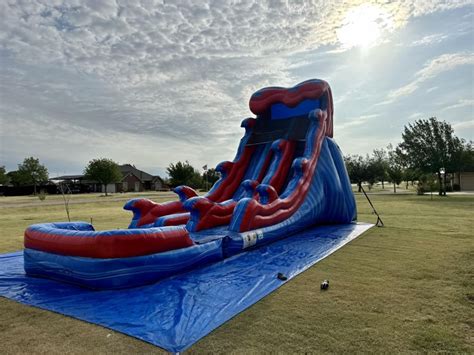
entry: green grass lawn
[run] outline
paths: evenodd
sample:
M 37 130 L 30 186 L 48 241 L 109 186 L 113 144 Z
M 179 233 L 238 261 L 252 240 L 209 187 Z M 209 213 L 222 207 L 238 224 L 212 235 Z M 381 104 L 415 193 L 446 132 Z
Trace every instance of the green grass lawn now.
M 461 196 L 435 197 L 403 194 L 372 194 L 371 199 L 382 216 L 386 227 L 373 229 L 289 282 L 194 345 L 188 352 L 233 352 L 237 353 L 278 351 L 283 353 L 306 352 L 382 352 L 386 353 L 401 352 L 474 352 L 474 287 L 473 276 L 474 245 L 473 226 L 474 196 Z M 50 312 L 22 305 L 0 297 L 0 349 L 5 353 L 152 353 L 162 351 L 151 345 L 113 331 Z M 0 208 L 0 253 L 22 249 L 22 234 L 25 227 L 31 223 L 66 220 L 63 206 L 34 204 L 34 206 Z M 74 220 L 92 220 L 98 229 L 127 227 L 131 213 L 122 210 L 123 202 L 104 199 L 103 201 L 71 205 L 71 215 Z M 360 221 L 375 221 L 363 196 L 356 193 Z M 321 292 L 318 284 L 327 277 L 330 281 L 330 290 Z M 154 200 L 164 199 L 164 195 L 154 194 Z M 6 203 L 9 198 L 0 198 L 0 207 Z

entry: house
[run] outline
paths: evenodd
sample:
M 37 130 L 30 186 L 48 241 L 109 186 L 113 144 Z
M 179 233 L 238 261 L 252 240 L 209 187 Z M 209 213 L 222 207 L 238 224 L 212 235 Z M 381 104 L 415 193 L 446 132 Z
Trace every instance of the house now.
M 474 172 L 470 171 L 472 172 L 464 172 L 456 173 L 454 174 L 454 178 L 452 179 L 452 183 L 459 186 L 459 191 L 474 191 Z
M 161 177 L 152 175 L 138 169 L 133 165 L 129 164 L 125 164 L 119 166 L 121 172 L 123 176 L 123 178 L 120 183 L 115 184 L 115 192 L 138 192 L 147 190 L 160 191 L 168 189 Z
M 161 177 L 152 175 L 136 168 L 133 164 L 126 164 L 118 166 L 122 174 L 122 178 L 120 182 L 107 185 L 107 190 L 109 193 L 122 192 L 137 192 L 153 190 L 154 191 L 166 191 L 170 188 L 166 185 Z M 85 179 L 84 175 L 65 175 L 49 179 L 54 182 L 66 183 L 71 191 L 73 193 L 96 192 L 104 192 L 103 186 L 97 182 Z

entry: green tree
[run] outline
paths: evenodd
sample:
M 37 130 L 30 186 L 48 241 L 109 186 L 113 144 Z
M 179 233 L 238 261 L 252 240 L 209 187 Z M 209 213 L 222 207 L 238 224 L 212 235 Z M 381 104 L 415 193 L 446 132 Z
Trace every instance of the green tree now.
M 462 148 L 463 142 L 456 136 L 450 124 L 444 121 L 439 121 L 436 117 L 432 117 L 426 120 L 418 120 L 405 126 L 402 135 L 403 142 L 399 144 L 398 149 L 401 155 L 405 156 L 408 167 L 414 169 L 418 169 L 424 173 L 433 173 L 437 174 L 440 188 L 439 193 L 441 196 L 444 192 L 442 188 L 442 176 L 440 169 L 445 168 L 446 172 L 452 172 L 455 170 L 454 163 L 459 152 Z M 444 174 L 444 186 L 446 183 L 446 174 Z
M 187 161 L 183 162 L 179 161 L 175 164 L 171 163 L 170 164 L 167 169 L 167 172 L 169 176 L 169 182 L 172 187 L 175 187 L 181 185 L 185 185 L 189 186 L 193 188 L 200 188 L 203 184 L 202 178 L 198 171 Z
M 34 185 L 34 193 L 36 196 L 36 188 L 38 184 L 44 183 L 48 181 L 48 171 L 45 166 L 40 164 L 39 159 L 31 157 L 24 159 L 23 163 L 18 165 L 18 169 L 14 177 L 18 185 Z
M 408 186 L 410 181 L 412 186 L 413 186 L 415 181 L 420 179 L 421 174 L 417 169 L 405 168 L 403 171 L 403 179 L 406 183 L 406 188 L 408 191 Z
M 9 178 L 6 172 L 5 166 L 0 166 L 0 185 L 5 185 L 9 182 Z
M 98 159 L 94 159 L 89 162 L 84 171 L 84 174 L 87 179 L 96 181 L 104 186 L 105 195 L 108 196 L 107 185 L 109 184 L 119 182 L 123 177 L 121 172 L 117 163 L 110 159 L 104 158 L 100 158 Z
M 388 171 L 389 182 L 393 183 L 394 193 L 396 193 L 396 186 L 397 186 L 402 182 L 403 176 L 403 171 L 399 165 L 390 165 Z
M 460 177 L 460 173 L 464 171 L 474 171 L 474 149 L 472 141 L 467 142 L 461 139 L 461 144 L 458 146 L 450 165 L 450 171 L 453 172 L 458 173 L 458 178 Z M 460 184 L 460 181 L 458 180 L 457 184 Z
M 206 188 L 213 186 L 216 181 L 219 180 L 220 176 L 220 173 L 215 170 L 214 168 L 210 168 L 203 173 L 202 178 L 206 185 Z
M 393 149 L 393 147 L 390 143 L 387 148 L 388 152 L 388 157 L 387 174 L 390 182 L 393 183 L 394 193 L 396 193 L 396 186 L 400 184 L 402 181 L 404 173 L 403 165 L 404 163 L 404 157 L 397 152 L 397 150 Z
M 381 173 L 381 167 L 376 160 L 372 158 L 367 155 L 365 158 L 366 166 L 366 181 L 368 185 L 369 190 L 371 190 L 373 186 L 379 179 L 379 177 Z
M 22 183 L 19 175 L 17 171 L 11 171 L 6 174 L 9 181 L 12 185 L 16 186 L 20 186 Z
M 373 172 L 374 173 L 377 180 L 381 181 L 382 185 L 382 189 L 384 189 L 384 181 L 387 179 L 388 161 L 387 151 L 385 149 L 381 148 L 382 149 L 374 149 L 373 152 L 372 156 Z
M 433 200 L 432 193 L 436 188 L 437 183 L 436 182 L 435 175 L 433 174 L 426 174 L 419 176 L 417 187 L 417 195 L 422 195 L 429 190 L 431 198 Z
M 360 155 L 351 155 L 344 158 L 349 177 L 352 183 L 356 183 L 358 187 L 358 192 L 361 192 L 362 188 L 362 183 L 368 180 L 368 164 L 367 159 Z

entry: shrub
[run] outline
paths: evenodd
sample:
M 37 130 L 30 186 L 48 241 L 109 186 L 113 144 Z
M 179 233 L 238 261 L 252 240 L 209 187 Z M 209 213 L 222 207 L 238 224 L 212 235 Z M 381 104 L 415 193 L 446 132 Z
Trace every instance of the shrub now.
M 439 189 L 439 184 L 433 175 L 430 174 L 426 175 L 421 175 L 417 185 L 417 195 L 421 195 L 427 192 L 437 192 Z
M 37 195 L 40 201 L 44 201 L 45 200 L 47 195 L 45 191 L 43 190 L 42 189 L 38 195 Z

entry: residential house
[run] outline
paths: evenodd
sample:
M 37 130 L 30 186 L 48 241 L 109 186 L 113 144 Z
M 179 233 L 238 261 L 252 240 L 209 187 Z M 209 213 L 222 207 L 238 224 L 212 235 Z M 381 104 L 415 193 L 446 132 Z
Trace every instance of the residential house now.
M 166 185 L 161 177 L 152 175 L 148 173 L 138 169 L 133 164 L 126 164 L 118 166 L 123 176 L 120 182 L 107 185 L 107 190 L 109 193 L 122 192 L 137 192 L 153 190 L 154 191 L 166 191 L 170 188 Z M 103 186 L 97 182 L 85 179 L 84 175 L 66 175 L 49 179 L 54 182 L 66 183 L 73 193 L 96 192 L 104 192 Z

